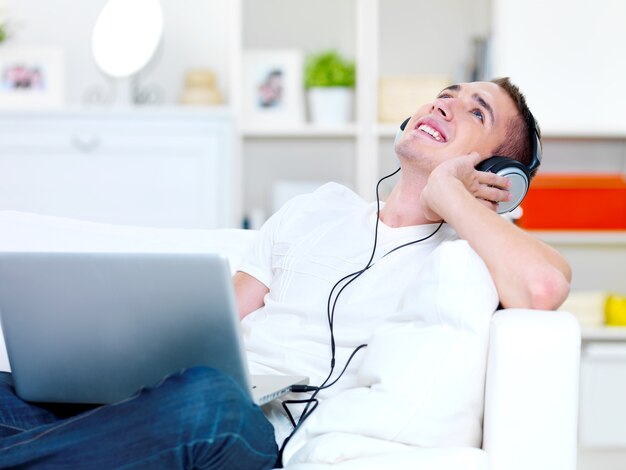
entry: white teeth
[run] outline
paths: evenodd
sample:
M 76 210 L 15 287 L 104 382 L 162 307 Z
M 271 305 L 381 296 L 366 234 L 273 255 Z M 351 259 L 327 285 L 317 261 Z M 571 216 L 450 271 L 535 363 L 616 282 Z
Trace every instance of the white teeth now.
M 418 130 L 424 131 L 425 132 L 432 136 L 435 140 L 440 141 L 442 140 L 441 134 L 436 130 L 429 126 L 425 124 L 423 124 L 418 127 Z

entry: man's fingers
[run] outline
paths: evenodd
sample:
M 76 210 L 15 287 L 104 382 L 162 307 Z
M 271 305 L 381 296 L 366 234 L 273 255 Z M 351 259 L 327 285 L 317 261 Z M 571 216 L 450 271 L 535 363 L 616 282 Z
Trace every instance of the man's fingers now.
M 511 193 L 509 191 L 501 189 L 494 187 L 483 187 L 477 194 L 476 196 L 482 199 L 494 202 L 502 202 L 509 201 L 511 197 Z
M 489 156 L 481 156 L 478 152 L 474 151 L 468 155 L 469 157 L 472 161 L 474 167 L 476 166 L 488 157 Z
M 488 171 L 478 171 L 478 181 L 482 184 L 499 188 L 503 189 L 507 189 L 510 187 L 511 183 L 509 178 L 502 176 L 496 174 Z M 490 157 L 488 156 L 482 156 L 475 152 L 468 154 L 473 161 L 475 167 L 481 162 Z
M 490 209 L 496 212 L 498 207 L 498 203 L 496 202 L 491 201 L 479 198 L 478 201 L 485 206 Z
M 510 188 L 511 182 L 509 178 L 502 176 L 489 172 L 479 172 L 479 182 L 485 185 L 495 187 L 502 189 L 506 189 Z

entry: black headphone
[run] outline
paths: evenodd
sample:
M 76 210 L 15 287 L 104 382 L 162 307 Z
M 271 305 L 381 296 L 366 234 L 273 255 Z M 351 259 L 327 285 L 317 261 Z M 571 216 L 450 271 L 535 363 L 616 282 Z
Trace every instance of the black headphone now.
M 509 178 L 512 184 L 509 190 L 511 194 L 511 201 L 499 202 L 497 212 L 501 214 L 513 211 L 522 201 L 526 195 L 529 188 L 531 176 L 532 172 L 538 168 L 541 162 L 541 144 L 535 118 L 530 114 L 528 122 L 532 153 L 531 163 L 527 166 L 511 157 L 501 156 L 493 156 L 481 162 L 476 168 L 479 171 L 491 172 Z M 410 119 L 408 117 L 401 125 L 396 137 L 396 142 L 400 137 Z

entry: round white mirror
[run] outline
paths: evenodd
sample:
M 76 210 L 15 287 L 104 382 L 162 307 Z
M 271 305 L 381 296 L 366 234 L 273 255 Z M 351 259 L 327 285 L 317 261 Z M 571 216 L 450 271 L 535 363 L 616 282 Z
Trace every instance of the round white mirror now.
M 159 0 L 109 0 L 100 13 L 94 28 L 92 38 L 92 50 L 94 59 L 103 72 L 113 77 L 126 77 L 134 74 L 146 66 L 159 46 L 163 29 L 163 13 Z

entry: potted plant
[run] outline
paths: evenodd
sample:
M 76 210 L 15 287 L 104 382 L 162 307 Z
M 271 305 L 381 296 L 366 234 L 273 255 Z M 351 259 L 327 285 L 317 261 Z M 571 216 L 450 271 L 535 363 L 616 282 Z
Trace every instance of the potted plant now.
M 304 74 L 308 100 L 310 121 L 317 124 L 328 125 L 343 124 L 352 120 L 355 82 L 355 63 L 344 58 L 336 50 L 329 50 L 307 57 Z

